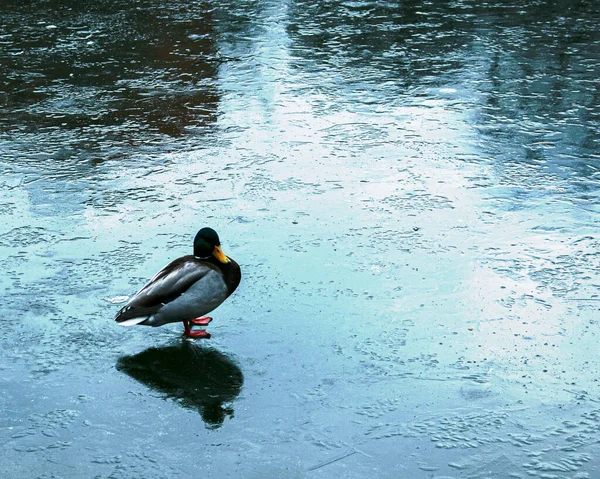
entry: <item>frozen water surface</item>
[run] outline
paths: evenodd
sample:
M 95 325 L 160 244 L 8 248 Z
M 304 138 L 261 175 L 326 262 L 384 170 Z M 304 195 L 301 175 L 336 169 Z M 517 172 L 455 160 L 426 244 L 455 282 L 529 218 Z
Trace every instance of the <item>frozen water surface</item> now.
M 597 2 L 505 2 L 245 1 L 2 2 L 0 38 L 0 259 L 3 300 L 0 306 L 0 476 L 8 478 L 224 478 L 599 478 L 600 428 L 598 337 L 599 284 L 598 189 L 600 178 L 599 32 L 600 12 Z M 119 328 L 111 319 L 121 303 L 171 258 L 190 253 L 194 232 L 207 224 L 219 230 L 225 252 L 241 263 L 245 279 L 236 293 L 214 313 L 210 341 L 183 341 L 181 326 Z

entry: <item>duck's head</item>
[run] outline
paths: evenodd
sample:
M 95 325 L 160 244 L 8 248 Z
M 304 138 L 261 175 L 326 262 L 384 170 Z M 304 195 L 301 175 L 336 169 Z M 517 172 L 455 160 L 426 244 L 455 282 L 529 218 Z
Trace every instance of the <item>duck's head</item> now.
M 203 258 L 205 259 L 213 256 L 222 263 L 229 263 L 230 261 L 228 257 L 221 251 L 219 236 L 214 229 L 206 227 L 198 231 L 194 240 L 194 256 L 198 258 Z

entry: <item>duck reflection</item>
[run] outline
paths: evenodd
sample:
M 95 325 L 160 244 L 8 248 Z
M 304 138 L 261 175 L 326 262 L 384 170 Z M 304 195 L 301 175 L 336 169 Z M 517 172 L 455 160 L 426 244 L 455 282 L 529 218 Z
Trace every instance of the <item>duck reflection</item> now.
M 239 395 L 243 382 L 243 375 L 237 364 L 228 356 L 216 350 L 197 346 L 185 340 L 180 344 L 158 348 L 150 348 L 135 355 L 121 357 L 117 363 L 117 369 L 127 374 L 141 383 L 176 400 L 184 407 L 198 410 L 208 428 L 219 428 L 227 416 L 233 417 L 233 407 L 223 405 L 232 401 Z

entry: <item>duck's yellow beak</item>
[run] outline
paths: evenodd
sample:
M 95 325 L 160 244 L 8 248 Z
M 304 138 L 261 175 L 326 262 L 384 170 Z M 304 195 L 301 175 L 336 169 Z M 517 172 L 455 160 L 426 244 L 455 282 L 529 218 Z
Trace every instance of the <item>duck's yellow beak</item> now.
M 223 252 L 220 247 L 221 246 L 215 246 L 215 247 L 212 254 L 221 262 L 226 264 L 230 262 L 230 260 Z

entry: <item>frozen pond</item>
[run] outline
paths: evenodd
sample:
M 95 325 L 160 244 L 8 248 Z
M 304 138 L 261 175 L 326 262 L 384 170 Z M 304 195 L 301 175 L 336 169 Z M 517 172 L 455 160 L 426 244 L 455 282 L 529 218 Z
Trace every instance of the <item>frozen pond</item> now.
M 0 304 L 0 477 L 5 478 L 545 478 L 600 478 L 599 239 L 600 129 L 600 7 L 597 2 L 443 1 L 142 1 L 4 0 L 0 9 L 0 259 L 3 300 Z M 244 277 L 236 293 L 212 314 L 211 340 L 182 340 L 182 326 L 120 328 L 112 320 L 121 303 L 168 261 L 191 252 L 193 236 L 204 225 L 219 231 L 225 252 L 241 265 Z

